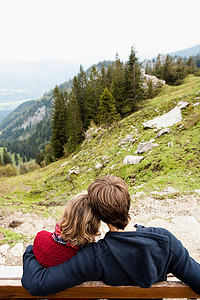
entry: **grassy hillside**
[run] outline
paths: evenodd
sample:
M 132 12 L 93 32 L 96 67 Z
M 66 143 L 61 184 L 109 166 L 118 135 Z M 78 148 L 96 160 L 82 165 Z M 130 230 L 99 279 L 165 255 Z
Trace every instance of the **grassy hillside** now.
M 167 86 L 163 87 L 161 94 L 152 100 L 146 101 L 141 110 L 135 113 L 123 120 L 115 124 L 108 130 L 95 127 L 88 129 L 86 141 L 81 145 L 79 150 L 68 158 L 58 161 L 42 169 L 37 170 L 31 173 L 11 178 L 0 178 L 0 205 L 5 213 L 7 209 L 12 210 L 19 209 L 25 211 L 40 213 L 44 215 L 55 215 L 60 214 L 63 204 L 73 195 L 87 189 L 88 185 L 96 178 L 108 174 L 115 175 L 124 178 L 130 187 L 131 195 L 141 190 L 146 194 L 155 190 L 161 191 L 166 187 L 172 187 L 176 189 L 181 193 L 192 193 L 199 188 L 200 174 L 200 166 L 199 162 L 200 152 L 200 105 L 193 105 L 199 103 L 200 91 L 200 77 L 189 76 L 185 80 L 183 86 L 173 87 Z M 183 121 L 171 127 L 171 132 L 156 139 L 157 132 L 153 129 L 144 129 L 142 122 L 146 121 L 161 115 L 175 107 L 179 101 L 187 101 L 190 105 L 182 111 Z M 137 165 L 124 165 L 123 160 L 126 155 L 133 155 L 136 150 L 139 143 L 149 141 L 154 138 L 158 146 L 142 154 L 145 158 Z M 126 142 L 123 139 L 132 134 L 132 142 Z M 97 168 L 97 164 L 101 164 L 102 168 Z M 168 143 L 171 143 L 170 148 Z

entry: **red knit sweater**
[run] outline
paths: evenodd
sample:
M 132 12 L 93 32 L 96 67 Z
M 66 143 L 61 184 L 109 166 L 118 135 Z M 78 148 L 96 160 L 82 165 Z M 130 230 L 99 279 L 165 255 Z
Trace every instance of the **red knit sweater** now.
M 64 262 L 72 257 L 77 253 L 78 249 L 76 249 L 68 245 L 62 244 L 55 241 L 52 237 L 52 233 L 51 233 L 47 231 L 42 231 L 38 232 L 35 238 L 33 246 L 33 251 L 37 260 L 43 267 L 48 268 L 52 266 L 55 266 Z M 68 298 L 68 300 L 77 300 L 79 299 L 73 298 Z M 54 299 L 48 298 L 48 300 L 56 300 L 57 299 L 55 298 Z M 57 300 L 66 300 L 61 298 Z M 81 299 L 84 300 L 90 300 L 88 299 Z
M 52 233 L 51 233 L 47 231 L 41 231 L 37 233 L 37 234 L 34 241 L 33 248 L 34 253 L 37 260 L 43 267 L 48 268 L 52 266 L 55 266 L 64 262 L 72 257 L 77 253 L 78 249 L 73 248 L 73 247 L 56 242 L 52 237 Z

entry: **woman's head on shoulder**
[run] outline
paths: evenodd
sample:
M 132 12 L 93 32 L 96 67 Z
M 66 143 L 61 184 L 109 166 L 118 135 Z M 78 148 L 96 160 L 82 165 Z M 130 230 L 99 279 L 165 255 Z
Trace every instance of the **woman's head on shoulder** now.
M 71 198 L 65 205 L 61 219 L 60 225 L 62 232 L 62 238 L 65 240 L 69 240 L 71 245 L 81 248 L 95 241 L 95 237 L 99 234 L 100 223 L 100 219 L 94 214 L 89 203 L 88 198 L 88 193 L 79 193 Z

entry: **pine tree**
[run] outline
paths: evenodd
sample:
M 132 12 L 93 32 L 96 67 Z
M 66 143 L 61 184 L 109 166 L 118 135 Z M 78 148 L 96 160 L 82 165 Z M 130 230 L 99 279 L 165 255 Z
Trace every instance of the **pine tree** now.
M 133 47 L 131 49 L 131 53 L 129 57 L 129 59 L 126 65 L 125 74 L 125 80 L 126 98 L 126 102 L 125 113 L 131 113 L 135 111 L 136 111 L 138 102 L 139 101 L 144 98 L 144 92 L 141 86 L 141 76 L 140 69 L 137 57 Z
M 175 74 L 174 70 L 172 56 L 171 58 L 169 54 L 167 54 L 164 65 L 163 72 L 163 79 L 167 82 L 165 83 L 173 85 L 175 81 Z
M 81 141 L 83 137 L 83 125 L 81 119 L 81 115 L 80 110 L 75 94 L 72 92 L 70 96 L 70 99 L 67 107 L 68 125 L 68 131 L 69 137 L 67 145 L 68 145 L 68 151 L 71 152 L 75 150 L 77 146 Z
M 87 118 L 87 114 L 86 97 L 87 77 L 86 73 L 84 71 L 82 66 L 80 66 L 80 70 L 77 76 L 74 77 L 73 82 L 72 90 L 77 100 L 78 104 L 80 108 L 81 119 L 85 130 L 86 129 L 88 128 L 90 122 L 89 121 Z
M 93 66 L 89 74 L 89 78 L 86 91 L 86 95 L 87 115 L 87 119 L 91 121 L 92 120 L 96 123 L 98 123 L 98 118 L 97 114 L 98 110 L 100 97 L 101 93 L 101 89 L 100 76 L 96 67 L 94 66 Z
M 164 79 L 163 74 L 163 67 L 161 61 L 161 56 L 159 53 L 156 60 L 155 67 L 153 69 L 152 74 L 156 76 L 157 78 Z
M 190 74 L 194 74 L 197 69 L 194 59 L 194 57 L 190 56 L 187 62 L 188 69 L 188 73 Z
M 182 58 L 178 58 L 176 63 L 175 64 L 175 83 L 173 84 L 178 85 L 183 83 L 183 80 L 186 76 L 186 67 L 184 61 L 183 62 Z
M 63 156 L 64 152 L 64 145 L 67 141 L 66 119 L 66 102 L 65 95 L 59 91 L 59 90 L 58 86 L 56 86 L 53 92 L 53 98 L 52 119 L 52 136 L 51 143 L 52 145 L 55 158 L 59 158 Z
M 154 91 L 153 87 L 152 80 L 149 80 L 148 85 L 148 87 L 146 93 L 146 98 L 148 99 L 152 99 L 154 96 Z
M 115 68 L 113 68 L 112 82 L 110 91 L 113 96 L 115 100 L 116 109 L 118 113 L 122 116 L 123 114 L 123 110 L 125 98 L 125 76 L 124 78 L 125 73 L 125 69 L 124 65 L 120 60 L 118 57 L 118 55 L 116 55 Z
M 99 122 L 106 125 L 107 130 L 111 124 L 116 120 L 117 114 L 116 108 L 115 105 L 115 100 L 114 98 L 107 88 L 106 86 L 100 98 L 99 113 Z
M 7 151 L 5 147 L 3 150 L 3 164 L 4 166 L 8 164 L 12 164 L 12 160 L 11 160 L 10 156 Z
M 103 91 L 104 89 L 107 85 L 107 78 L 106 69 L 104 65 L 104 63 L 101 68 L 101 87 Z
M 19 160 L 17 154 L 15 152 L 15 156 L 14 154 L 15 157 L 15 161 L 17 167 L 19 164 Z
M 113 69 L 113 65 L 109 64 L 108 67 L 106 75 L 106 85 L 108 89 L 110 89 L 112 82 Z

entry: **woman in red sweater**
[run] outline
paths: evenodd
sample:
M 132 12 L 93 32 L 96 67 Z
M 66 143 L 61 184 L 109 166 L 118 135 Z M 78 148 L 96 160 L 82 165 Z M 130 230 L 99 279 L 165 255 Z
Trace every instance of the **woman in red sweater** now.
M 69 259 L 75 255 L 79 249 L 95 241 L 95 236 L 99 235 L 100 219 L 95 216 L 92 211 L 90 207 L 88 202 L 88 198 L 87 194 L 82 193 L 75 196 L 69 200 L 64 208 L 62 216 L 60 222 L 56 224 L 54 233 L 49 232 L 44 230 L 37 233 L 34 241 L 33 248 L 34 253 L 36 258 L 40 264 L 44 267 L 48 268 L 62 263 Z

